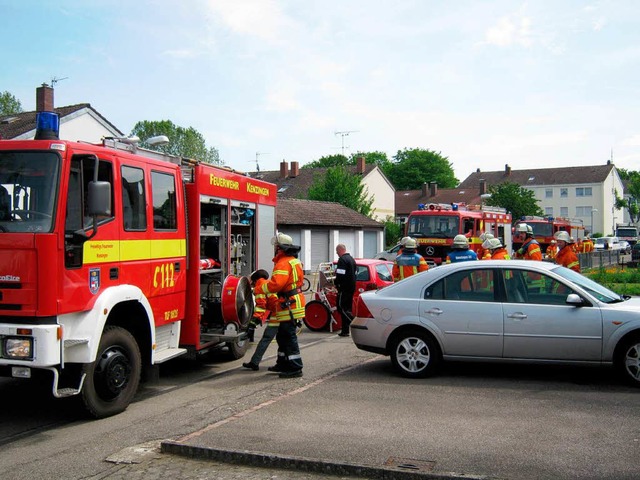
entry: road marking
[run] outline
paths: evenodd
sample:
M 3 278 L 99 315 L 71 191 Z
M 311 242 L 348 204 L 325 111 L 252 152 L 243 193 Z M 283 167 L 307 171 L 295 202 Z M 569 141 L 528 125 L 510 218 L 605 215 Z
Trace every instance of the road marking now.
M 193 432 L 176 440 L 179 443 L 186 442 L 216 428 L 240 419 L 263 408 L 267 407 L 280 401 L 301 393 L 326 381 L 336 377 L 341 374 L 345 373 L 367 363 L 379 360 L 379 357 L 373 357 L 340 370 L 320 378 L 308 384 L 283 394 L 276 398 L 264 402 L 209 425 L 199 430 Z

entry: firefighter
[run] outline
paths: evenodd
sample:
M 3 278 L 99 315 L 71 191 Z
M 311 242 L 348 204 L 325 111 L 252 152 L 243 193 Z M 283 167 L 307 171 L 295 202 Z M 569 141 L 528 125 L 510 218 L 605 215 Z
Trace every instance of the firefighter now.
M 278 332 L 276 338 L 279 348 L 278 357 L 276 365 L 268 368 L 269 371 L 280 372 L 280 378 L 302 377 L 303 364 L 297 339 L 296 331 L 298 323 L 302 321 L 305 313 L 305 298 L 301 290 L 304 276 L 301 261 L 297 258 L 300 250 L 300 246 L 293 245 L 293 239 L 288 235 L 279 232 L 271 241 L 275 248 L 274 269 L 270 280 L 262 286 L 262 292 L 266 294 L 277 294 L 275 317 L 279 323 Z
M 262 291 L 263 285 L 269 280 L 269 274 L 266 270 L 260 269 L 253 272 L 250 277 L 251 283 L 254 290 L 255 306 L 253 317 L 249 323 L 248 334 L 249 340 L 253 343 L 255 328 L 259 325 L 266 321 L 267 325 L 259 342 L 249 362 L 242 363 L 242 366 L 255 371 L 259 370 L 259 364 L 263 356 L 269 345 L 276 336 L 279 329 L 279 322 L 275 315 L 271 317 L 270 313 L 275 311 L 277 307 L 277 294 L 266 294 Z
M 423 257 L 416 252 L 417 244 L 416 240 L 410 237 L 405 243 L 402 254 L 397 256 L 392 270 L 394 281 L 396 282 L 420 272 L 428 270 L 428 266 Z
M 402 254 L 407 240 L 411 238 L 412 237 L 406 236 L 402 238 L 399 243 L 401 246 L 396 255 L 397 258 L 397 256 Z
M 452 246 L 453 250 L 447 255 L 446 259 L 446 263 L 453 263 L 465 261 L 471 261 L 478 260 L 478 257 L 475 251 L 469 249 L 469 243 L 465 235 L 460 234 L 455 236 L 453 242 Z
M 490 233 L 486 232 L 480 235 L 479 238 L 482 242 L 482 243 L 478 250 L 477 254 L 478 258 L 482 260 L 486 260 L 491 259 L 491 254 L 490 250 L 484 248 L 483 246 L 485 241 L 494 238 L 494 235 Z
M 554 260 L 557 254 L 558 250 L 557 241 L 554 239 L 552 239 L 549 245 L 546 250 L 545 254 L 547 259 Z
M 586 236 L 583 242 L 584 246 L 584 249 L 585 253 L 590 253 L 593 251 L 594 247 L 592 239 L 591 240 L 590 236 Z
M 492 238 L 485 241 L 482 246 L 485 249 L 491 251 L 491 259 L 496 260 L 510 260 L 511 258 L 506 249 L 501 243 L 500 239 Z
M 571 239 L 569 235 L 566 231 L 559 231 L 554 234 L 554 238 L 556 241 L 559 249 L 554 262 L 579 273 L 580 271 L 580 266 L 578 258 L 576 254 L 573 250 L 570 243 Z
M 539 243 L 533 238 L 533 228 L 525 223 L 520 223 L 517 228 L 518 237 L 522 244 L 521 248 L 515 252 L 515 258 L 527 260 L 542 260 L 542 254 Z

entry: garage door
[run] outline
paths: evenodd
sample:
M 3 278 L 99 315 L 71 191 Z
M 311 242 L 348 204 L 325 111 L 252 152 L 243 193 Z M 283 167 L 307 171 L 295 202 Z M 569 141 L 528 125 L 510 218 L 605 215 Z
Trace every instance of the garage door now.
M 311 230 L 311 262 L 312 264 L 311 269 L 315 270 L 320 263 L 330 261 L 329 252 L 329 230 Z
M 363 239 L 364 245 L 363 258 L 374 258 L 376 254 L 377 254 L 379 250 L 377 246 L 377 231 L 364 231 Z
M 347 250 L 350 254 L 355 257 L 355 231 L 351 230 L 341 230 L 339 233 L 339 243 L 344 244 Z

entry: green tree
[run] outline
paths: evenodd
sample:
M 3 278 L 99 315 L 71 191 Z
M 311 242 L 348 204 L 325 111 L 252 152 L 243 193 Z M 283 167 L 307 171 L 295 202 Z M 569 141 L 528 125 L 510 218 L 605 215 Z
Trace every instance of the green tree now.
M 324 175 L 319 175 L 314 178 L 314 182 L 309 189 L 308 194 L 310 200 L 328 201 L 337 202 L 358 212 L 369 217 L 372 212 L 373 197 L 368 197 L 368 191 L 361 182 L 360 176 L 353 175 L 342 165 L 329 168 Z
M 627 186 L 629 195 L 630 195 L 628 199 L 621 198 L 615 189 L 615 209 L 627 209 L 631 222 L 635 224 L 640 220 L 640 209 L 638 205 L 638 197 L 636 196 L 640 188 L 640 175 L 636 175 L 635 183 L 632 179 L 628 180 Z M 636 194 L 632 193 L 634 190 Z
M 530 215 L 543 215 L 544 213 L 538 204 L 539 200 L 536 199 L 533 191 L 522 187 L 516 183 L 508 182 L 489 187 L 488 191 L 491 195 L 484 203 L 491 206 L 502 207 L 512 214 L 512 218 L 514 222 L 523 216 Z
M 317 160 L 313 161 L 302 166 L 302 168 L 328 168 L 342 165 L 343 166 L 350 164 L 349 160 L 346 156 L 339 154 L 335 154 L 333 155 L 323 156 Z
M 0 116 L 14 115 L 15 114 L 22 113 L 23 111 L 20 101 L 17 98 L 7 91 L 5 91 L 0 93 Z
M 459 182 L 455 176 L 453 168 L 447 157 L 442 156 L 440 152 L 421 149 L 405 149 L 394 155 L 393 161 L 383 166 L 383 171 L 388 178 L 397 190 L 410 190 L 419 189 L 426 182 L 437 182 L 438 186 L 442 188 L 454 188 Z
M 403 232 L 403 226 L 396 221 L 392 216 L 388 216 L 384 222 L 385 239 L 386 249 L 394 246 L 398 243 L 402 236 Z
M 140 143 L 141 147 L 173 155 L 196 159 L 211 164 L 220 164 L 219 151 L 214 147 L 207 147 L 205 140 L 202 134 L 192 127 L 184 128 L 176 125 L 169 120 L 163 120 L 161 121 L 139 121 L 131 131 L 131 135 L 135 135 L 142 139 Z M 160 145 L 154 146 L 147 144 L 146 140 L 157 135 L 166 135 L 169 139 L 169 143 L 165 145 Z

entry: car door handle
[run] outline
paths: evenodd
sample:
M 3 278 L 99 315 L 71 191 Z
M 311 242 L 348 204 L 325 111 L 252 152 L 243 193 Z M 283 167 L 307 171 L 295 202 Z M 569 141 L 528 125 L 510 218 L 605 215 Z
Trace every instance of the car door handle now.
M 430 314 L 439 315 L 443 313 L 443 311 L 439 308 L 433 308 L 426 311 L 425 312 L 425 313 Z
M 515 313 L 507 315 L 508 318 L 512 318 L 518 320 L 519 320 L 527 318 L 527 315 L 522 313 Z

